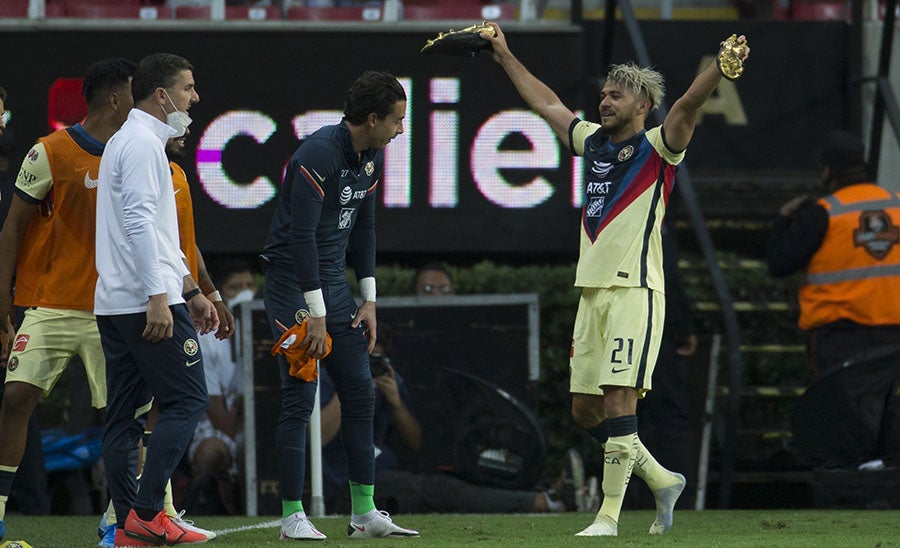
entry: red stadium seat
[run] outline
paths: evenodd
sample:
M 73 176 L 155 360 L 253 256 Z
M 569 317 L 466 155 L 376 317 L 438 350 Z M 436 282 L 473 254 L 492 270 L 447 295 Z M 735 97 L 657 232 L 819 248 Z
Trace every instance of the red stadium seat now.
M 0 4 L 0 18 L 25 18 L 28 14 L 28 10 L 29 0 L 3 0 Z
M 508 3 L 488 4 L 470 3 L 445 3 L 426 5 L 404 5 L 403 16 L 406 20 L 490 20 L 508 20 L 516 18 L 516 9 L 514 5 Z
M 280 8 L 276 6 L 226 6 L 225 17 L 230 20 L 236 20 L 243 19 L 256 21 L 267 20 L 282 20 L 282 13 Z
M 180 6 L 175 9 L 175 19 L 210 19 L 210 6 Z
M 66 17 L 65 4 L 61 0 L 47 0 L 45 7 L 45 16 L 48 18 Z
M 849 6 L 847 2 L 840 1 L 834 2 L 801 1 L 792 3 L 791 12 L 791 18 L 794 20 L 843 20 L 850 17 Z
M 148 20 L 171 19 L 171 10 L 164 6 L 142 6 L 138 4 L 121 4 L 85 3 L 78 0 L 67 0 L 65 7 L 65 13 L 66 17 L 105 19 L 135 19 Z
M 255 21 L 274 20 L 282 20 L 282 11 L 276 6 L 226 6 L 225 11 L 225 18 L 229 20 L 251 20 Z M 208 6 L 178 6 L 175 11 L 175 19 L 211 19 L 211 8 Z
M 287 9 L 287 19 L 292 20 L 325 21 L 379 21 L 382 15 L 381 8 L 376 6 L 368 7 L 359 6 L 339 7 L 314 7 L 292 6 Z
M 851 15 L 849 2 L 840 0 L 772 0 L 773 18 L 777 20 L 801 20 L 812 21 L 835 20 L 850 20 Z

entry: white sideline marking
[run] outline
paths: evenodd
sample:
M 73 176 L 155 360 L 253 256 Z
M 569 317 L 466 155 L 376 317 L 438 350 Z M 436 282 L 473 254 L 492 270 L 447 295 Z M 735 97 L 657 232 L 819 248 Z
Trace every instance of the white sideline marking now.
M 282 521 L 280 519 L 267 522 L 264 522 L 253 525 L 248 525 L 220 530 L 215 531 L 217 535 L 221 536 L 233 533 L 261 529 L 273 528 L 281 525 Z
M 282 523 L 281 519 L 255 524 L 214 531 L 218 536 L 222 536 L 234 533 L 253 530 L 272 528 L 279 527 Z M 522 514 L 522 516 L 531 517 L 558 517 L 562 513 L 535 513 L 531 514 Z M 497 514 L 471 514 L 475 516 L 494 516 Z M 342 517 L 340 516 L 330 515 L 325 517 Z

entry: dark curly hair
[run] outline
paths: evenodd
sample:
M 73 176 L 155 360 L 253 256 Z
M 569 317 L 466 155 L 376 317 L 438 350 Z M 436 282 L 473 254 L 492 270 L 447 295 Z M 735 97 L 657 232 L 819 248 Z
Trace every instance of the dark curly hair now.
M 129 60 L 122 58 L 115 58 L 97 61 L 89 66 L 82 80 L 82 93 L 88 105 L 92 105 L 123 84 L 126 84 L 136 71 L 136 65 Z
M 346 120 L 355 125 L 361 125 L 372 112 L 380 119 L 385 118 L 391 111 L 396 102 L 406 100 L 406 95 L 404 90 L 397 79 L 391 73 L 380 71 L 367 71 L 357 78 L 348 89 L 344 104 L 344 116 Z

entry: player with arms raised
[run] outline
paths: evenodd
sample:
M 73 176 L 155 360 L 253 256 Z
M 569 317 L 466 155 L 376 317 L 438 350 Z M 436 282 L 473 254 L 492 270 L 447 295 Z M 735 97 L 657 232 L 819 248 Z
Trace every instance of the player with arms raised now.
M 584 156 L 584 195 L 580 252 L 575 284 L 582 289 L 570 353 L 572 414 L 576 422 L 604 445 L 603 501 L 595 520 L 577 536 L 616 536 L 622 501 L 632 470 L 648 483 L 656 499 L 657 517 L 650 529 L 650 534 L 663 534 L 671 527 L 674 505 L 684 486 L 684 477 L 662 467 L 644 447 L 637 434 L 636 403 L 649 390 L 663 329 L 664 305 L 661 230 L 666 205 L 674 185 L 676 166 L 682 161 L 703 105 L 725 74 L 732 79 L 749 54 L 745 36 L 733 37 L 722 44 L 720 60 L 701 71 L 683 96 L 677 100 L 661 125 L 645 131 L 646 117 L 661 103 L 664 91 L 662 74 L 633 64 L 613 65 L 602 89 L 599 107 L 600 125 L 579 119 L 552 90 L 531 74 L 511 52 L 499 25 L 491 23 L 496 33 L 482 32 L 481 37 L 491 43 L 494 60 L 499 63 L 530 108 L 543 117 L 573 154 Z

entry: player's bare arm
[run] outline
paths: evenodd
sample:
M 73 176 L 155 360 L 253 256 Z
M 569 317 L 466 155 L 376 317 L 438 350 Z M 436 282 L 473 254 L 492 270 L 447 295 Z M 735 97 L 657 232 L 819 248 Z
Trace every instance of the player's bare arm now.
M 683 96 L 676 101 L 667 115 L 663 124 L 663 129 L 668 147 L 676 153 L 686 149 L 691 139 L 702 108 L 723 77 L 715 61 L 712 63 L 700 72 Z M 740 35 L 736 42 L 743 46 L 743 62 L 748 59 L 750 50 L 745 35 Z
M 355 317 L 352 321 L 351 326 L 355 328 L 361 324 L 364 326 L 365 334 L 368 340 L 368 345 L 367 350 L 370 355 L 373 351 L 377 340 L 377 328 L 376 309 L 375 302 L 369 301 L 364 301 L 357 310 Z
M 497 23 L 491 21 L 490 25 L 495 29 L 496 36 L 492 36 L 486 32 L 479 34 L 484 39 L 491 42 L 493 50 L 493 59 L 502 66 L 521 97 L 528 104 L 529 108 L 546 120 L 562 142 L 567 148 L 571 148 L 569 140 L 568 130 L 572 120 L 576 118 L 575 114 L 563 104 L 557 95 L 549 87 L 534 76 L 513 54 L 509 48 L 505 36 Z
M 12 324 L 10 314 L 0 318 L 0 323 L 2 323 L 2 331 L 0 331 L 0 368 L 5 368 L 7 364 L 14 343 L 15 335 L 15 330 Z

